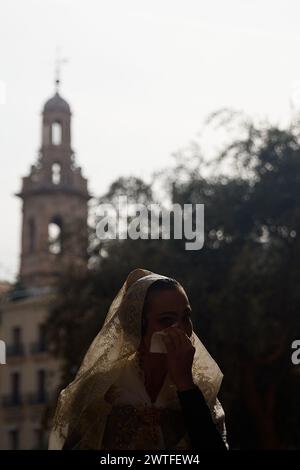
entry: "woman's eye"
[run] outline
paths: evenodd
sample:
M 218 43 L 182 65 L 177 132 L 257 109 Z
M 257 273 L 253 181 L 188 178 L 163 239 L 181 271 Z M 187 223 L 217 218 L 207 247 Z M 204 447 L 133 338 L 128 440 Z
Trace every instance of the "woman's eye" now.
M 165 319 L 161 319 L 160 322 L 163 325 L 170 326 L 176 321 L 170 318 L 163 318 Z

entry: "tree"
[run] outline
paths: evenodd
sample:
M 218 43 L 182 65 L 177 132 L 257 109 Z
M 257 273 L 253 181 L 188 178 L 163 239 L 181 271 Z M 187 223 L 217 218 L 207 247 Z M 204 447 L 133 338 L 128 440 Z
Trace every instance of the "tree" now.
M 64 382 L 68 383 L 74 375 L 90 342 L 99 330 L 111 302 L 130 270 L 142 267 L 177 278 L 186 289 L 192 304 L 195 329 L 223 370 L 225 378 L 222 396 L 226 413 L 231 447 L 241 448 L 297 448 L 300 444 L 300 431 L 297 426 L 300 416 L 296 398 L 300 391 L 299 369 L 291 363 L 291 342 L 300 337 L 298 314 L 300 303 L 299 283 L 300 279 L 299 244 L 300 222 L 300 141 L 298 127 L 294 124 L 284 131 L 269 124 L 255 125 L 248 119 L 243 119 L 239 135 L 223 147 L 212 163 L 213 173 L 204 177 L 202 171 L 203 157 L 194 150 L 193 164 L 183 158 L 161 176 L 168 198 L 175 204 L 205 203 L 205 245 L 200 251 L 185 251 L 185 240 L 115 240 L 99 241 L 95 234 L 96 216 L 92 230 L 90 256 L 93 261 L 87 270 L 74 270 L 66 274 L 58 287 L 58 296 L 49 320 L 49 330 L 57 354 L 64 358 Z M 99 201 L 115 204 L 119 195 L 127 194 L 131 201 L 147 204 L 160 199 L 153 189 L 139 178 L 119 178 Z M 229 161 L 233 169 L 225 174 L 223 169 Z

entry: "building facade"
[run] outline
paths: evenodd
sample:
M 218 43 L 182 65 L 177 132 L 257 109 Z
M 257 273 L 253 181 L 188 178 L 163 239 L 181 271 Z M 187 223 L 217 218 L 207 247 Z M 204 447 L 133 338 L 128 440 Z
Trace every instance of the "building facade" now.
M 75 265 L 81 266 L 86 264 L 87 242 L 87 221 L 89 196 L 87 182 L 76 165 L 71 143 L 71 111 L 69 105 L 60 95 L 58 80 L 54 96 L 45 103 L 42 114 L 42 128 L 41 145 L 37 162 L 31 166 L 29 175 L 23 178 L 21 190 L 18 195 L 22 200 L 22 229 L 19 281 L 1 300 L 1 321 L 0 338 L 6 342 L 6 364 L 0 366 L 0 449 L 38 449 L 45 448 L 47 439 L 42 422 L 45 408 L 48 402 L 54 395 L 60 382 L 60 371 L 59 362 L 50 354 L 46 338 L 45 324 L 52 304 L 55 299 L 55 287 L 65 270 Z

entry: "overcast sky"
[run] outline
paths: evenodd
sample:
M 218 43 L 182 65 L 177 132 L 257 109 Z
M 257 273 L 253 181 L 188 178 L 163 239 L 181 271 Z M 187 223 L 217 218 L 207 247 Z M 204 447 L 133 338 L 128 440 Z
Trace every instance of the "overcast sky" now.
M 61 95 L 70 103 L 73 113 L 73 148 L 88 180 L 90 189 L 95 195 L 103 193 L 111 182 L 120 175 L 133 174 L 146 177 L 154 170 L 170 164 L 172 153 L 188 144 L 197 134 L 205 117 L 211 112 L 225 106 L 245 111 L 255 117 L 267 117 L 276 123 L 286 122 L 290 115 L 290 101 L 300 108 L 300 4 L 297 0 L 33 0 L 1 0 L 0 9 L 0 208 L 1 222 L 0 245 L 0 278 L 13 279 L 18 269 L 20 246 L 21 202 L 12 195 L 20 189 L 21 177 L 28 173 L 30 165 L 35 162 L 40 144 L 41 109 L 44 103 L 54 92 L 54 67 L 56 46 L 60 47 L 62 55 L 70 60 L 62 69 Z

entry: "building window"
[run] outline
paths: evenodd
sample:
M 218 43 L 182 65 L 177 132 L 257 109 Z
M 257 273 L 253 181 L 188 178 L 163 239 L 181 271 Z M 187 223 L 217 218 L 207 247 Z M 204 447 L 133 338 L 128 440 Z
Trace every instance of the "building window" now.
M 35 354 L 38 353 L 42 353 L 47 351 L 47 340 L 46 325 L 41 323 L 38 327 L 38 337 L 37 341 L 33 342 L 31 345 L 31 352 Z
M 14 327 L 13 326 L 12 335 L 12 339 L 13 345 L 19 345 L 21 342 L 21 328 L 18 326 Z
M 45 449 L 44 442 L 44 433 L 43 429 L 39 429 L 34 429 L 35 443 L 34 449 L 41 450 Z
M 48 226 L 48 236 L 49 248 L 49 252 L 56 255 L 61 253 L 62 251 L 62 226 L 61 219 L 58 217 L 54 217 Z
M 47 349 L 46 338 L 46 325 L 44 324 L 40 324 L 39 327 L 39 338 L 38 342 L 39 346 L 39 349 L 41 352 L 46 350 Z
M 13 372 L 11 375 L 11 393 L 12 403 L 13 405 L 17 405 L 21 403 L 20 388 L 20 373 L 18 372 Z
M 12 330 L 12 335 L 11 333 L 12 340 L 11 344 L 8 345 L 7 352 L 8 356 L 23 356 L 24 354 L 24 346 L 22 342 L 22 331 L 20 327 L 19 326 L 15 326 Z
M 19 430 L 17 429 L 13 429 L 15 430 L 10 430 L 9 433 L 10 449 L 13 450 L 18 450 L 20 446 L 19 445 Z
M 54 163 L 52 166 L 52 182 L 55 186 L 56 185 L 60 184 L 61 180 L 61 165 L 58 163 Z
M 52 123 L 52 130 L 51 134 L 52 136 L 52 144 L 55 145 L 61 145 L 62 141 L 62 127 L 60 123 L 56 121 Z
M 33 218 L 30 218 L 28 223 L 29 225 L 29 252 L 32 253 L 35 251 L 36 243 L 36 231 L 35 222 Z
M 40 403 L 44 403 L 46 399 L 46 371 L 43 369 L 37 371 L 37 401 Z

